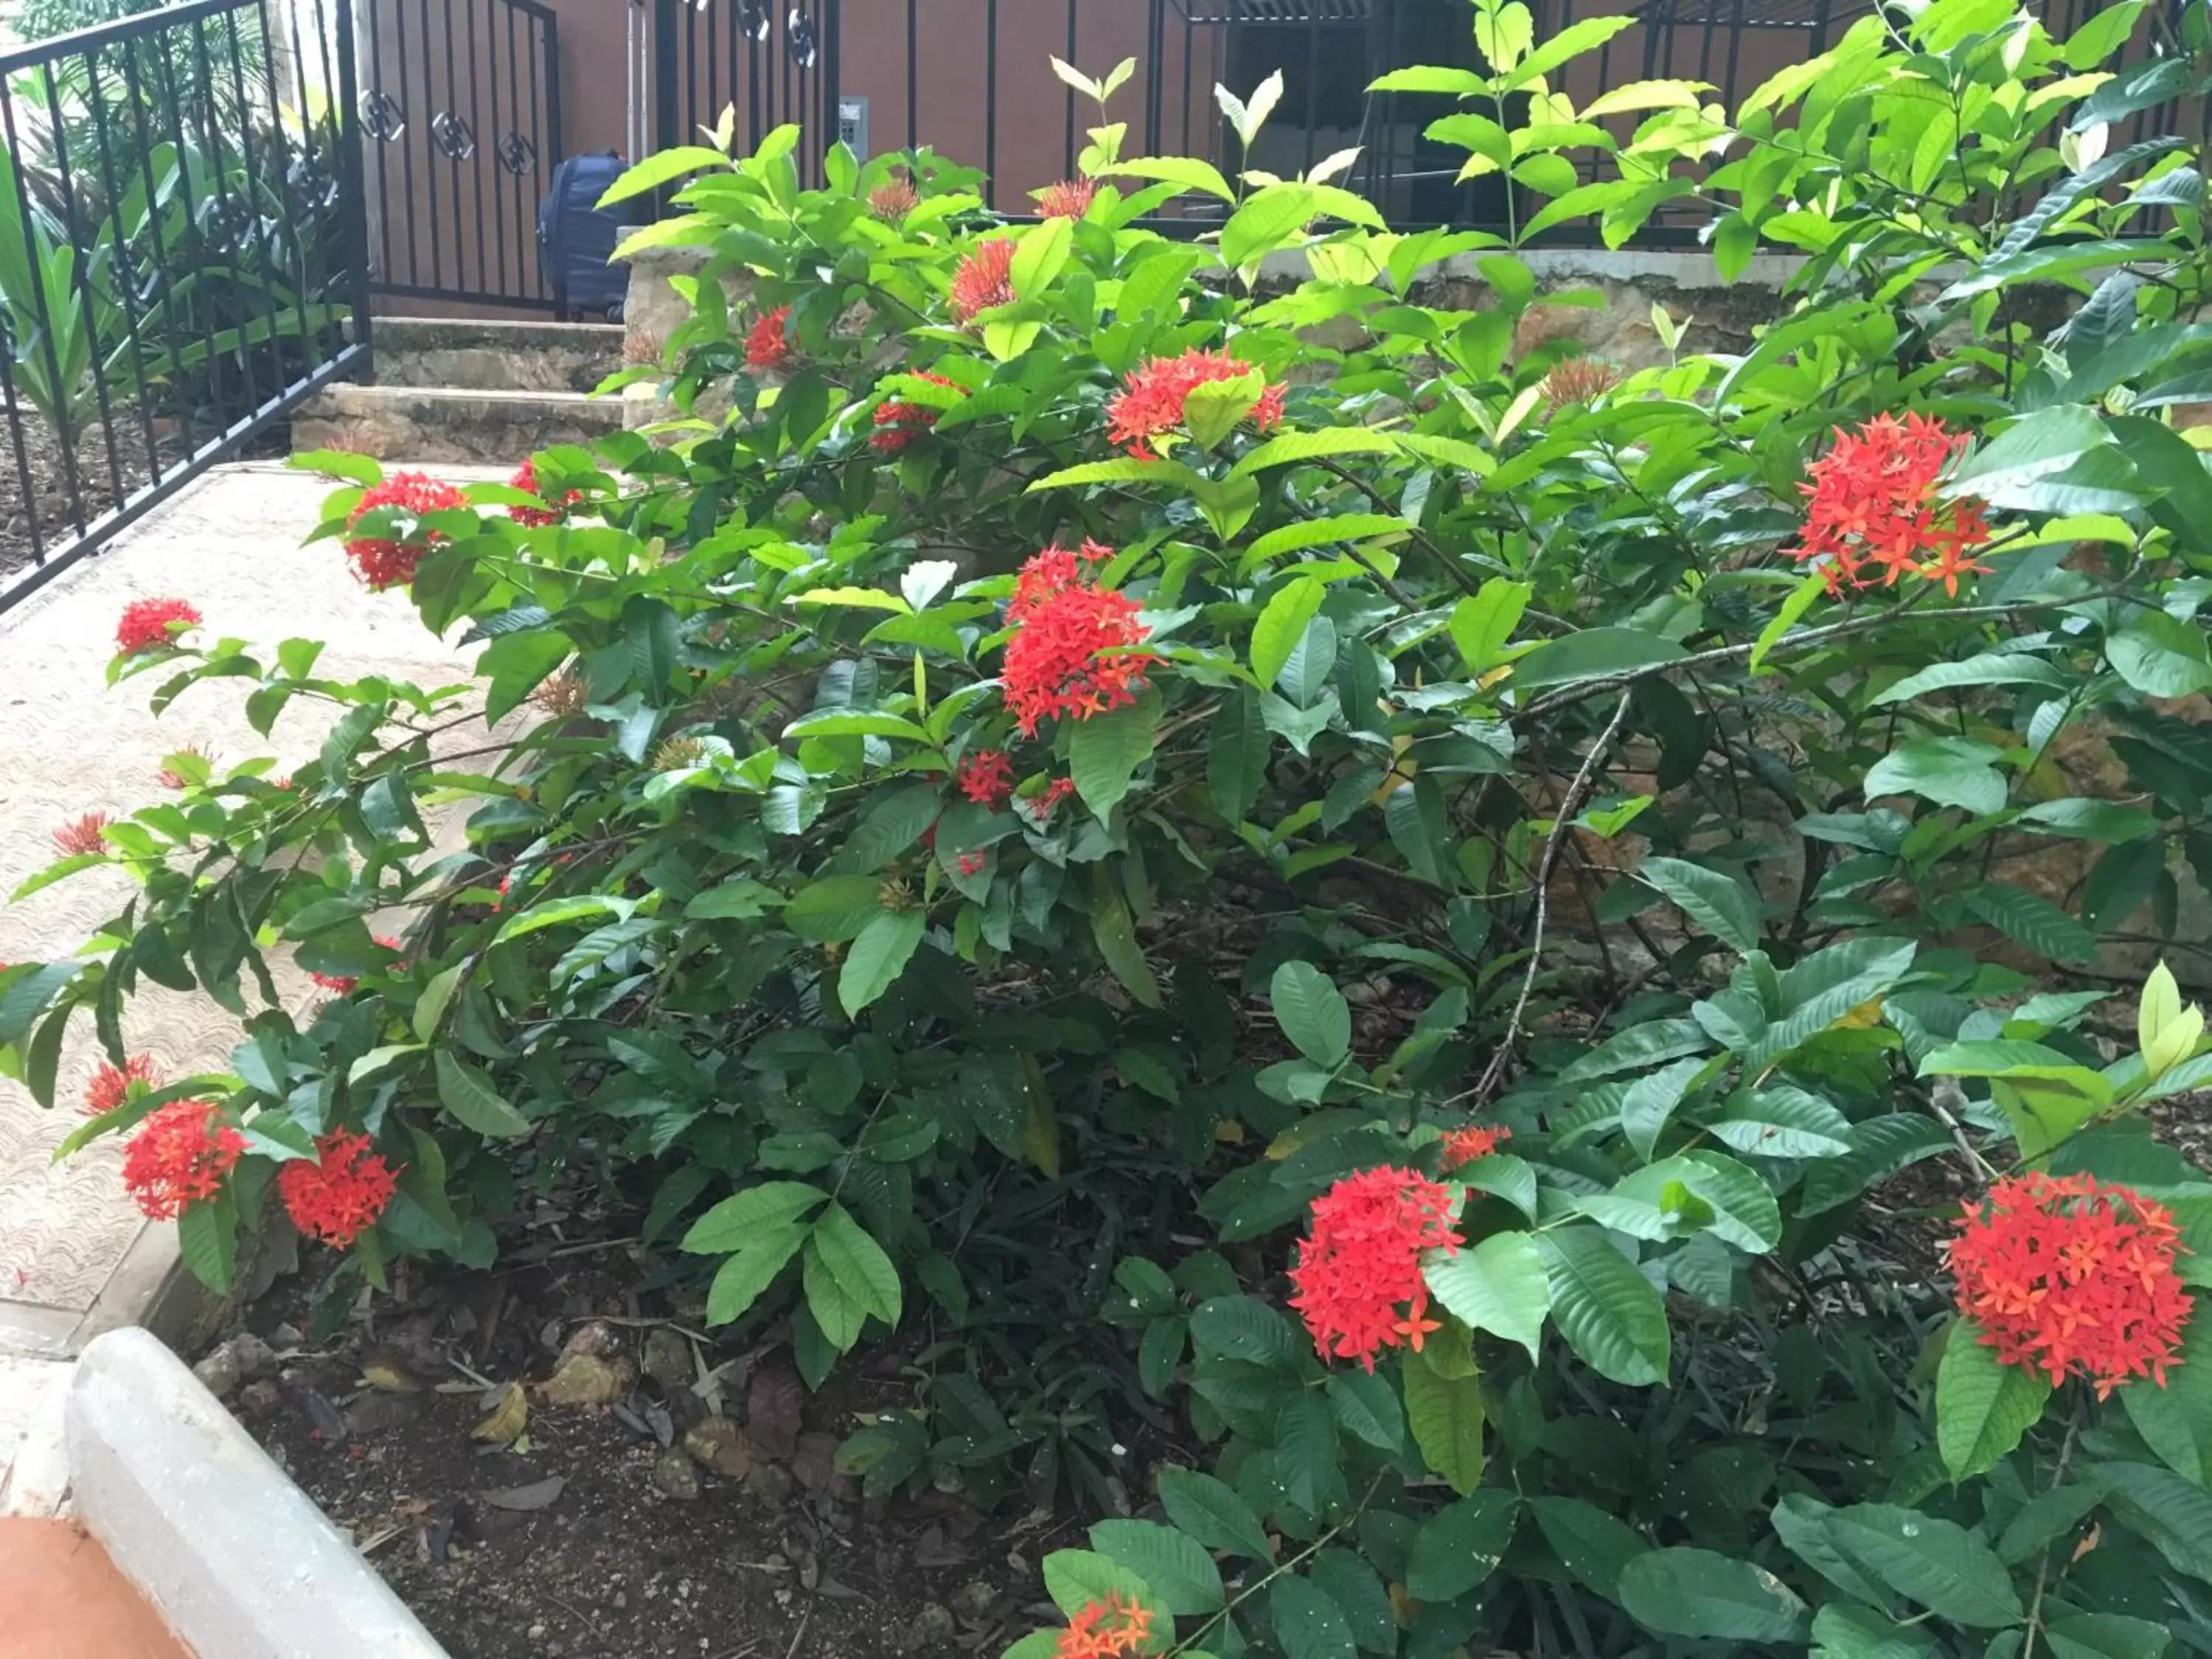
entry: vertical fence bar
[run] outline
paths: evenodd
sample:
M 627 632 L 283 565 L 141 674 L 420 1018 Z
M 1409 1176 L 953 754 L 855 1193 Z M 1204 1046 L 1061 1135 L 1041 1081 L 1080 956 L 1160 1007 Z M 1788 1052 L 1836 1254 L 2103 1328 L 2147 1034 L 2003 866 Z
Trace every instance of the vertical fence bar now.
M 390 280 L 395 272 L 388 171 L 388 144 L 380 138 L 376 146 L 376 183 L 381 272 Z M 368 23 L 368 40 L 371 73 L 377 77 L 377 95 L 382 99 L 382 58 L 377 20 L 381 0 L 362 0 Z M 340 51 L 340 73 L 344 74 L 344 64 L 355 55 L 351 44 L 344 44 Z M 342 37 L 348 33 L 342 21 Z
M 1306 77 L 1306 117 L 1303 171 L 1310 173 L 1317 161 L 1317 140 L 1321 111 L 1322 18 L 1319 0 L 1312 0 L 1308 14 L 1308 48 Z
M 93 248 L 79 248 L 70 264 L 78 323 L 88 342 L 88 362 L 112 491 L 118 501 L 128 492 L 115 442 L 112 417 L 103 363 L 106 343 L 100 338 L 99 308 L 90 282 Z M 66 234 L 74 240 L 82 223 L 70 161 L 67 137 L 52 59 L 42 66 L 46 100 Z M 138 343 L 134 334 L 128 347 L 135 354 Z
M 532 89 L 531 118 L 536 137 L 531 169 L 531 199 L 542 201 L 546 187 L 550 92 L 546 76 L 550 65 L 550 33 L 548 39 L 549 64 L 541 68 L 539 45 L 541 24 L 537 18 L 526 17 L 523 33 L 529 43 L 529 78 Z M 541 274 L 540 293 L 544 286 Z
M 145 372 L 146 365 L 141 315 L 138 307 L 137 253 L 131 246 L 123 211 L 123 199 L 127 191 L 118 181 L 96 50 L 88 54 L 90 108 L 100 157 L 101 190 L 107 204 L 115 252 L 115 285 L 125 314 L 139 422 L 151 483 L 158 483 L 161 473 L 159 448 L 152 416 L 152 398 Z M 149 216 L 155 210 L 150 191 L 148 205 Z
M 69 410 L 70 388 L 64 385 L 53 324 L 53 301 L 47 293 L 47 274 L 43 264 L 36 265 L 31 278 L 39 339 L 46 362 L 49 394 L 57 411 L 58 433 L 72 521 L 80 534 L 85 527 L 82 493 L 76 467 L 72 420 Z M 12 89 L 0 77 L 0 132 L 3 132 L 10 155 L 21 156 L 25 153 L 18 133 Z M 26 227 L 27 235 L 34 222 L 22 167 L 13 167 L 19 222 Z
M 1073 179 L 1076 172 L 1076 121 L 1074 88 L 1071 86 L 1064 88 L 1064 151 L 1063 178 Z M 1066 0 L 1064 61 L 1079 70 L 1077 44 L 1077 0 Z
M 250 15 L 240 7 L 227 14 L 229 59 L 234 92 L 239 102 L 239 142 L 245 167 L 246 210 L 255 234 L 262 269 L 258 278 L 267 300 L 268 341 L 275 383 L 274 397 L 280 397 L 287 382 L 283 346 L 285 311 L 281 293 L 270 279 L 278 263 L 271 250 L 272 221 L 262 213 L 255 187 L 264 176 L 255 155 L 253 103 L 245 72 L 240 37 L 245 19 Z M 251 356 L 252 343 L 241 336 L 241 355 Z M 281 165 L 275 183 L 281 201 L 283 181 Z M 243 246 L 243 238 L 233 246 L 234 252 Z
M 504 8 L 507 24 L 507 61 L 510 118 L 518 132 L 524 131 L 527 107 L 520 91 L 521 49 L 517 33 L 517 19 L 514 8 Z M 517 271 L 517 290 L 539 295 L 552 301 L 558 311 L 562 297 L 556 277 L 548 275 L 542 258 L 525 258 L 520 263 L 531 273 L 526 281 L 523 269 Z M 533 202 L 526 198 L 522 173 L 511 170 L 503 188 L 513 204 L 519 238 L 532 238 Z M 542 149 L 543 136 L 532 131 L 529 135 L 533 151 Z M 656 113 L 662 100 L 656 100 Z
M 907 44 L 906 54 L 907 128 L 907 148 L 910 152 L 918 147 L 918 28 L 917 0 L 907 0 L 906 11 Z
M 1148 155 L 1158 154 L 1164 81 L 1161 58 L 1164 40 L 1164 0 L 1150 0 L 1147 22 L 1146 64 L 1147 92 L 1145 120 L 1146 152 Z
M 444 0 L 441 7 L 445 52 L 445 94 L 443 113 L 447 121 L 443 136 L 431 132 L 436 154 L 428 163 L 434 173 L 441 160 L 457 170 L 448 179 L 455 265 L 455 288 L 465 290 L 469 285 L 466 254 L 466 238 L 462 219 L 460 161 L 452 152 L 462 146 L 454 124 L 462 119 L 453 28 L 453 0 Z
M 501 119 L 500 79 L 495 26 L 496 10 L 487 4 L 483 14 L 491 71 L 483 83 L 489 94 L 496 170 L 490 179 L 498 281 L 501 292 L 523 292 L 525 273 L 530 261 L 520 258 L 513 289 L 508 287 L 507 266 L 508 246 L 506 227 L 506 207 L 511 191 L 510 181 L 517 176 L 506 163 L 505 134 L 509 129 L 520 134 L 521 125 L 511 108 L 506 125 Z M 526 220 L 517 223 L 518 237 L 527 232 Z M 471 27 L 472 76 L 473 73 L 474 24 Z
M 483 87 L 477 38 L 477 0 L 449 0 L 449 6 L 464 6 L 464 31 L 468 72 L 469 107 L 467 118 L 476 136 L 470 179 L 478 283 L 489 292 L 503 292 L 503 283 L 495 287 L 492 276 L 492 257 L 487 241 L 484 182 L 485 167 L 499 167 L 499 146 L 495 112 L 491 124 L 485 125 L 478 101 Z
M 759 56 L 765 40 L 758 31 L 750 28 L 745 31 L 744 55 L 748 116 L 749 151 L 757 151 L 764 133 L 775 125 L 774 94 L 775 76 L 772 61 L 764 77 Z M 737 78 L 734 65 L 732 71 L 732 89 L 734 97 Z M 768 37 L 773 38 L 773 23 L 771 19 Z
M 173 128 L 179 175 L 179 191 L 183 211 L 183 251 L 187 258 L 200 236 L 199 215 L 191 184 L 191 143 L 185 132 L 184 103 L 177 89 L 175 67 L 165 42 L 155 38 L 149 42 L 161 82 L 161 88 Z M 220 386 L 220 368 L 211 316 L 204 307 L 200 307 L 198 317 L 212 387 Z M 218 436 L 228 422 L 222 418 L 222 404 L 219 396 L 212 411 L 214 429 Z M 187 328 L 192 318 L 187 312 Z
M 405 0 L 391 0 L 398 90 L 398 105 L 403 114 L 399 131 L 389 142 L 398 145 L 406 216 L 407 283 L 420 283 L 422 266 L 421 227 L 413 163 L 414 148 L 408 130 L 421 125 L 421 111 L 409 112 L 410 92 Z M 360 0 L 373 8 L 386 3 L 386 0 Z M 387 194 L 382 200 L 388 213 L 391 201 Z M 396 270 L 387 273 L 390 280 L 398 280 Z
M 986 91 L 986 206 L 995 210 L 998 204 L 998 68 L 999 0 L 987 0 L 985 19 Z
M 830 143 L 837 142 L 841 137 L 842 71 L 842 0 L 823 0 L 821 52 L 823 64 L 820 88 L 827 142 L 817 145 L 817 154 L 826 157 Z M 855 151 L 855 160 L 864 160 Z
M 1182 106 L 1182 110 L 1181 151 L 1187 155 L 1191 152 L 1193 112 L 1194 107 L 1194 82 L 1195 52 L 1195 23 L 1190 11 L 1186 9 L 1183 15 Z
M 167 207 L 160 205 L 152 156 L 157 141 L 139 84 L 136 65 L 137 40 L 123 42 L 123 74 L 125 93 L 134 113 L 137 136 L 133 147 L 137 154 L 143 187 L 149 204 L 149 246 L 148 262 L 149 276 L 158 288 L 165 337 L 173 343 L 179 335 L 173 289 L 163 270 L 161 229 L 170 217 Z M 173 401 L 186 454 L 198 447 L 188 400 L 173 394 Z M 179 154 L 173 163 L 181 168 L 183 157 Z
M 288 234 L 288 252 L 295 272 L 296 302 L 300 309 L 300 333 L 310 373 L 323 362 L 321 331 L 314 320 L 320 301 L 320 285 L 308 266 L 309 237 L 301 231 L 302 193 L 313 188 L 319 172 L 313 155 L 313 137 L 304 97 L 301 100 L 301 152 L 295 161 L 284 131 L 284 100 L 277 70 L 278 49 L 283 37 L 276 33 L 266 0 L 256 0 L 264 42 L 263 64 L 272 123 L 272 141 L 280 146 L 278 185 Z M 295 76 L 305 73 L 298 40 L 296 9 L 286 0 L 279 0 L 292 18 L 291 48 Z M 314 203 L 305 202 L 312 222 Z
M 339 218 L 347 237 L 353 314 L 351 334 L 361 360 L 362 378 L 367 380 L 374 360 L 366 237 L 365 193 L 353 20 L 356 0 L 336 0 L 338 48 L 338 82 L 332 90 L 339 173 Z
M 225 155 L 219 100 L 205 33 L 205 20 L 195 18 L 191 24 L 191 48 L 204 93 L 200 106 L 213 193 L 207 204 L 209 224 L 202 227 L 204 239 L 210 228 L 224 239 L 235 267 L 240 233 L 228 222 L 235 208 L 231 191 L 231 171 Z M 243 386 L 246 414 L 259 409 L 262 400 L 249 343 L 251 331 L 246 325 L 246 307 L 241 303 L 232 309 L 234 345 L 230 353 Z M 215 422 L 219 434 L 240 418 L 225 404 L 219 407 L 220 418 Z

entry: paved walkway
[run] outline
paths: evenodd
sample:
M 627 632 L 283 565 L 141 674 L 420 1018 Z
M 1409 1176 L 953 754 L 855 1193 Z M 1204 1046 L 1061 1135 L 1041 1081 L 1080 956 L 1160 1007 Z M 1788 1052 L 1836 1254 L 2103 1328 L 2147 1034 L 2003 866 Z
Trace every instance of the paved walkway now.
M 425 631 L 403 595 L 369 595 L 353 580 L 334 542 L 301 547 L 330 484 L 267 463 L 215 470 L 93 557 L 0 619 L 0 963 L 58 959 L 77 949 L 134 891 L 120 872 L 88 872 L 13 904 L 4 896 L 53 857 L 52 830 L 94 809 L 120 817 L 164 795 L 157 779 L 165 756 L 197 743 L 223 761 L 275 753 L 282 770 L 313 756 L 330 720 L 326 706 L 295 702 L 264 740 L 245 722 L 240 681 L 196 687 L 157 720 L 147 707 L 157 678 L 105 684 L 118 615 L 133 598 L 183 597 L 204 613 L 203 639 L 231 635 L 268 647 L 297 635 L 328 642 L 318 672 L 344 677 L 380 672 L 437 685 L 465 676 L 464 658 Z M 88 1019 L 72 1024 L 62 1058 L 56 1109 L 43 1111 L 19 1085 L 0 1079 L 0 1354 L 63 1358 L 106 1327 L 140 1322 L 176 1260 L 173 1226 L 147 1224 L 120 1189 L 118 1143 L 109 1139 L 57 1166 L 52 1152 L 79 1119 L 77 1103 L 100 1055 Z M 143 988 L 123 1021 L 130 1049 L 151 1053 L 166 1076 L 226 1067 L 239 1023 L 205 999 Z M 0 1490 L 4 1490 L 12 1442 L 8 1399 L 21 1374 L 0 1374 Z M 308 1000 L 309 988 L 279 977 L 288 1002 Z

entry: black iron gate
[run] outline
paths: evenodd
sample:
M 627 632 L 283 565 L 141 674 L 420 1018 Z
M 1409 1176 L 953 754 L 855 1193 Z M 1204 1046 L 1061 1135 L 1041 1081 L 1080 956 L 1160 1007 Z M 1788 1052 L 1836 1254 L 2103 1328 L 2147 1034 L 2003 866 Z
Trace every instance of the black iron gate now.
M 558 18 L 541 0 L 357 0 L 362 30 L 360 117 L 368 153 L 364 161 L 372 291 L 396 296 L 554 311 L 557 301 L 537 256 L 536 216 L 562 153 Z
M 655 0 L 653 33 L 653 134 L 656 149 L 702 142 L 701 132 L 713 131 L 727 111 L 734 145 L 749 154 L 765 135 L 785 123 L 799 123 L 806 134 L 793 158 L 807 183 L 818 185 L 826 135 L 836 131 L 842 27 L 841 0 Z

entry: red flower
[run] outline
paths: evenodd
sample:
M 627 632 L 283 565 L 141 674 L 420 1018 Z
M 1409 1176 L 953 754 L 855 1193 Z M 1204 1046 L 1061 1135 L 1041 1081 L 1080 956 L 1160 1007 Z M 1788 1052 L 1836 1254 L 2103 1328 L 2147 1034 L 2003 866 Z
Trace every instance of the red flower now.
M 967 799 L 995 810 L 1004 805 L 1012 792 L 1014 775 L 1010 757 L 1003 750 L 988 748 L 976 750 L 960 765 L 954 781 Z
M 370 537 L 350 538 L 343 545 L 360 580 L 372 591 L 383 591 L 410 582 L 422 556 L 445 537 L 438 532 L 422 531 L 418 540 L 414 535 L 399 539 Z M 374 508 L 396 507 L 416 518 L 465 505 L 461 492 L 452 485 L 416 472 L 400 472 L 365 490 L 349 517 L 349 528 Z
M 125 607 L 118 621 L 116 636 L 118 652 L 127 656 L 155 647 L 169 647 L 173 641 L 173 632 L 197 626 L 204 620 L 195 607 L 179 598 L 149 598 L 135 601 Z
M 1076 793 L 1077 787 L 1072 777 L 1053 779 L 1040 794 L 1024 803 L 1034 822 L 1041 828 L 1048 823 L 1060 801 Z
M 868 198 L 871 210 L 877 217 L 889 222 L 901 222 L 921 200 L 920 194 L 910 179 L 902 176 L 894 178 L 874 188 Z
M 122 1067 L 103 1060 L 88 1085 L 84 1097 L 83 1109 L 87 1116 L 98 1116 L 114 1110 L 125 1103 L 130 1085 L 135 1082 L 156 1089 L 162 1080 L 149 1054 L 129 1055 Z
M 1006 703 L 1024 737 L 1034 737 L 1042 719 L 1056 714 L 1082 719 L 1133 702 L 1133 690 L 1156 658 L 1151 653 L 1130 649 L 1149 637 L 1149 629 L 1138 620 L 1139 605 L 1124 594 L 1085 583 L 1078 556 L 1055 547 L 1044 550 L 1024 565 L 1007 615 L 1015 629 L 1006 646 L 1001 676 Z M 1097 558 L 1109 550 L 1086 544 L 1083 559 Z
M 1983 1204 L 1967 1206 L 1956 1238 L 1947 1246 L 1960 1308 L 2003 1363 L 2045 1371 L 2055 1384 L 2070 1373 L 2091 1379 L 2100 1399 L 2132 1377 L 2148 1376 L 2163 1387 L 2192 1304 L 2174 1269 L 2179 1233 L 2170 1211 L 2125 1187 L 2101 1184 L 2087 1175 L 2058 1178 L 2033 1172 L 1997 1181 Z
M 1127 1659 L 1141 1651 L 1151 1636 L 1152 1610 L 1135 1601 L 1110 1593 L 1103 1601 L 1091 1601 L 1070 1618 L 1067 1626 L 1057 1638 L 1053 1650 L 1054 1659 Z
M 173 1219 L 187 1203 L 209 1200 L 219 1195 L 223 1180 L 246 1150 L 246 1139 L 236 1128 L 220 1121 L 219 1107 L 211 1101 L 182 1100 L 166 1104 L 148 1116 L 125 1149 L 122 1180 L 144 1214 L 153 1219 Z
M 86 814 L 52 832 L 52 839 L 58 849 L 64 855 L 76 856 L 105 852 L 106 845 L 102 832 L 111 821 L 106 812 L 95 811 Z
M 971 876 L 980 872 L 988 866 L 988 855 L 981 851 L 972 851 L 959 854 L 957 860 L 957 872 L 963 876 Z
M 1978 501 L 1938 501 L 1936 486 L 1949 458 L 1968 442 L 1966 435 L 1948 434 L 1941 419 L 1913 415 L 1902 422 L 1886 414 L 1862 424 L 1855 434 L 1836 428 L 1831 451 L 1808 468 L 1810 482 L 1799 487 L 1808 501 L 1800 542 L 1788 550 L 1800 562 L 1820 560 L 1831 592 L 1893 586 L 1900 574 L 1912 574 L 1942 583 L 1954 594 L 1960 574 L 1987 572 L 1968 556 L 1991 537 Z
M 1472 1126 L 1446 1132 L 1443 1137 L 1442 1169 L 1448 1172 L 1492 1154 L 1499 1145 L 1511 1138 L 1510 1129 L 1500 1127 Z
M 343 1249 L 374 1222 L 392 1200 L 397 1177 L 364 1134 L 339 1131 L 315 1139 L 316 1159 L 286 1161 L 277 1171 L 276 1184 L 289 1216 L 301 1233 Z
M 1403 1345 L 1419 1351 L 1424 1335 L 1437 1325 L 1424 1318 L 1428 1297 L 1421 1270 L 1421 1255 L 1433 1248 L 1455 1252 L 1458 1243 L 1449 1214 L 1450 1190 L 1408 1170 L 1382 1165 L 1340 1180 L 1311 1204 L 1312 1236 L 1301 1248 L 1299 1261 L 1290 1274 L 1297 1290 L 1290 1303 L 1300 1310 L 1323 1358 L 1358 1358 L 1370 1372 L 1382 1350 Z
M 792 355 L 786 332 L 786 325 L 791 307 L 786 305 L 762 313 L 752 325 L 746 340 L 746 366 L 757 371 L 769 371 L 783 368 Z
M 1049 185 L 1038 193 L 1039 214 L 1044 219 L 1062 218 L 1079 219 L 1086 216 L 1095 200 L 1097 190 L 1096 182 L 1089 179 L 1064 180 Z
M 1151 440 L 1183 425 L 1186 400 L 1197 386 L 1235 380 L 1254 372 L 1254 366 L 1225 352 L 1192 349 L 1176 358 L 1153 358 L 1127 374 L 1127 389 L 1108 404 L 1109 440 L 1140 459 L 1149 459 L 1156 453 Z M 1268 432 L 1282 420 L 1285 385 L 1267 386 L 1249 416 L 1257 431 Z
M 1018 245 L 1009 239 L 994 239 L 981 243 L 961 261 L 951 284 L 950 302 L 952 313 L 959 323 L 968 324 L 984 310 L 1011 303 L 1015 299 L 1011 283 L 1011 264 Z
M 540 527 L 562 522 L 567 509 L 581 502 L 584 498 L 581 491 L 573 489 L 567 491 L 560 506 L 532 507 L 512 504 L 508 508 L 509 516 L 514 521 L 529 527 Z M 541 497 L 535 475 L 534 457 L 526 459 L 509 480 L 510 487 Z
M 884 453 L 896 453 L 935 425 L 941 412 L 935 408 L 904 400 L 892 399 L 878 404 L 872 419 L 877 428 L 870 439 L 871 447 Z M 957 381 L 924 371 L 916 377 L 936 385 L 964 392 Z

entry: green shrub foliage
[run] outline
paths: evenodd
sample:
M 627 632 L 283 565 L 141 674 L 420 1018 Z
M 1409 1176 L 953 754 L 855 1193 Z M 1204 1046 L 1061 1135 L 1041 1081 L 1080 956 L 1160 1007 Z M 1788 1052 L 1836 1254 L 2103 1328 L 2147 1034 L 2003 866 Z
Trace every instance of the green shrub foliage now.
M 2164 130 L 2203 89 L 2207 11 L 2108 7 L 2064 42 L 2004 0 L 1942 0 L 1869 16 L 1727 112 L 1693 83 L 1623 85 L 1577 111 L 1554 82 L 1626 19 L 1589 19 L 1540 43 L 1519 0 L 1474 12 L 1486 70 L 1405 70 L 1387 84 L 1458 100 L 1431 131 L 1515 183 L 1515 232 L 1392 232 L 1341 185 L 1128 155 L 1107 76 L 1081 179 L 1032 223 L 989 219 L 967 173 L 936 157 L 830 158 L 825 189 L 799 188 L 790 129 L 741 158 L 708 143 L 652 157 L 619 189 L 677 204 L 633 241 L 702 252 L 659 380 L 680 412 L 662 431 L 537 455 L 528 485 L 436 489 L 346 457 L 313 556 L 404 580 L 425 626 L 482 647 L 473 681 L 438 689 L 328 675 L 311 641 L 263 647 L 182 630 L 118 659 L 155 699 L 245 694 L 261 729 L 300 698 L 333 707 L 321 749 L 291 769 L 179 756 L 180 792 L 100 831 L 33 884 L 118 862 L 140 891 L 82 954 L 0 972 L 0 1054 L 44 1098 L 72 1016 L 123 1060 L 118 1011 L 143 983 L 198 990 L 246 1017 L 228 1074 L 118 1087 L 77 1139 L 132 1133 L 136 1177 L 215 1284 L 264 1212 L 350 1242 L 340 1292 L 406 1253 L 482 1266 L 532 1194 L 599 1188 L 702 1292 L 712 1322 L 782 1333 L 812 1382 L 855 1346 L 896 1342 L 916 1387 L 844 1446 L 867 1488 L 1063 1501 L 1101 1518 L 1043 1572 L 1068 1623 L 1019 1642 L 1021 1659 L 1184 1651 L 1318 1659 L 1479 1653 L 2150 1656 L 2212 1644 L 2212 1325 L 2191 1310 L 2212 1238 L 2212 1183 L 2148 1132 L 2152 1107 L 2206 1079 L 2201 1018 L 2156 957 L 2203 962 L 2212 483 L 2185 411 L 2211 395 L 2199 144 Z M 1701 216 L 1724 276 L 1765 247 L 1790 255 L 1778 313 L 1741 351 L 1696 349 L 1693 319 L 1662 307 L 1632 360 L 1580 358 L 1522 244 L 1558 225 L 1622 241 L 1662 206 Z M 1218 198 L 1218 230 L 1189 240 L 1151 228 L 1186 198 Z M 339 988 L 319 1008 L 279 1002 L 272 957 Z M 1274 99 L 1222 100 L 1247 140 Z M 1941 1248 L 1987 1190 L 1972 1249 Z

